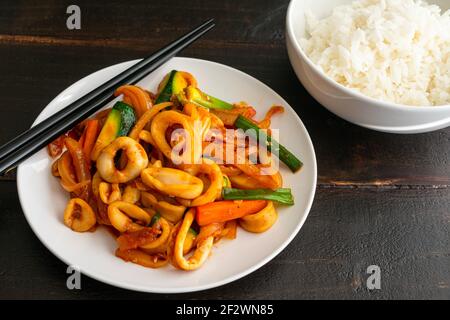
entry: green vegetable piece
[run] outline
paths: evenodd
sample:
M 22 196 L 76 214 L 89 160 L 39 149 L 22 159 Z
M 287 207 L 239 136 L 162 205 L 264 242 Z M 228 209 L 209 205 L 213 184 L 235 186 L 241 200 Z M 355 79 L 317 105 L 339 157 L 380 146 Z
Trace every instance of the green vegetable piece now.
M 194 229 L 190 228 L 189 228 L 188 232 L 191 233 L 195 238 L 198 234 Z
M 136 122 L 136 117 L 133 108 L 127 104 L 123 102 L 119 101 L 114 105 L 113 109 L 114 111 L 118 111 L 120 114 L 120 128 L 117 137 L 123 136 L 127 136 Z
M 134 110 L 132 107 L 123 102 L 119 101 L 114 106 L 108 115 L 108 116 L 97 139 L 96 144 L 96 149 L 101 150 L 108 145 L 118 137 L 122 136 L 126 136 L 134 125 L 136 121 Z
M 161 90 L 158 94 L 158 96 L 155 102 L 157 104 L 165 102 L 170 102 L 173 96 L 177 95 L 181 92 L 188 86 L 188 82 L 184 78 L 182 73 L 176 70 L 172 70 L 164 79 L 161 85 Z
M 158 221 L 161 217 L 160 213 L 157 212 L 152 218 L 150 222 L 150 226 L 154 226 Z
M 215 109 L 230 110 L 234 108 L 233 105 L 220 99 L 214 97 L 201 91 L 201 90 L 197 88 L 192 86 L 188 86 L 188 87 L 178 94 L 177 96 L 180 102 L 183 103 L 190 102 L 209 109 Z
M 294 199 L 290 189 L 286 188 L 281 188 L 276 190 L 266 189 L 245 190 L 229 188 L 223 188 L 222 192 L 222 196 L 224 200 L 266 200 L 278 202 L 278 203 L 291 206 L 294 205 Z

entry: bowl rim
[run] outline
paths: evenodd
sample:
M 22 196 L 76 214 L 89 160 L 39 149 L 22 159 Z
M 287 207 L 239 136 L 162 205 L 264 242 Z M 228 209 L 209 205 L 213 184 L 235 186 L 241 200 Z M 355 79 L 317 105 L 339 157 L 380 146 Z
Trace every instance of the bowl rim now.
M 387 101 L 383 101 L 363 94 L 355 90 L 349 88 L 335 81 L 317 67 L 304 51 L 295 35 L 292 20 L 293 8 L 297 0 L 291 0 L 288 6 L 286 17 L 286 28 L 287 34 L 286 41 L 290 41 L 294 49 L 307 64 L 307 65 L 323 78 L 326 82 L 335 88 L 342 91 L 348 95 L 356 97 L 368 103 L 376 104 L 377 106 L 393 110 L 402 111 L 410 111 L 418 113 L 436 113 L 444 111 L 450 111 L 450 104 L 433 106 L 418 106 L 406 105 Z

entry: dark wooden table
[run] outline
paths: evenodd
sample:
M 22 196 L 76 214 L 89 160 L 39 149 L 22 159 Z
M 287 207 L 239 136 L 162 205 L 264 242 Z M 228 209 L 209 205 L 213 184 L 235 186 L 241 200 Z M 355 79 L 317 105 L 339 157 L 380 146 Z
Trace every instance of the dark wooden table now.
M 66 288 L 66 266 L 56 258 L 41 244 L 25 221 L 18 198 L 14 173 L 0 180 L 0 298 L 142 298 L 146 299 L 169 298 L 320 299 L 450 298 L 450 128 L 427 134 L 402 136 L 373 132 L 348 123 L 332 115 L 311 98 L 295 77 L 286 55 L 284 28 L 288 0 L 192 1 L 108 1 L 104 3 L 77 0 L 82 12 L 81 30 L 67 30 L 66 25 L 66 8 L 72 1 L 2 1 L 0 5 L 0 91 L 2 95 L 0 111 L 0 144 L 6 141 L 28 127 L 46 104 L 63 89 L 84 76 L 111 64 L 141 57 L 180 35 L 209 17 L 217 18 L 216 29 L 184 52 L 184 56 L 207 59 L 235 67 L 263 81 L 279 93 L 294 107 L 309 131 L 316 149 L 319 172 L 317 192 L 313 208 L 302 230 L 288 248 L 264 267 L 243 279 L 222 287 L 202 292 L 178 295 L 163 295 L 136 293 L 112 287 L 86 277 L 82 277 L 82 289 L 70 291 Z M 366 286 L 366 268 L 377 264 L 381 269 L 381 290 L 369 291 Z

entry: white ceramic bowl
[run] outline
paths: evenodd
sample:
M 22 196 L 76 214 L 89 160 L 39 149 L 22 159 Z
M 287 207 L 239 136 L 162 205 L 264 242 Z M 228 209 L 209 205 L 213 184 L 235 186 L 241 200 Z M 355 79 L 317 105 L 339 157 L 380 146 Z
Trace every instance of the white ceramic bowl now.
M 355 124 L 374 130 L 393 133 L 416 133 L 429 132 L 450 126 L 450 105 L 433 107 L 427 106 L 420 107 L 412 106 L 407 106 L 379 101 L 347 88 L 331 79 L 318 69 L 308 57 L 301 47 L 298 39 L 306 36 L 305 29 L 305 12 L 309 10 L 321 19 L 330 15 L 335 6 L 351 3 L 353 0 L 292 0 L 289 6 L 286 22 L 286 38 L 289 57 L 292 65 L 298 77 L 304 86 L 313 97 L 330 111 L 342 118 Z M 450 9 L 450 0 L 429 0 L 430 3 L 438 4 L 444 10 Z

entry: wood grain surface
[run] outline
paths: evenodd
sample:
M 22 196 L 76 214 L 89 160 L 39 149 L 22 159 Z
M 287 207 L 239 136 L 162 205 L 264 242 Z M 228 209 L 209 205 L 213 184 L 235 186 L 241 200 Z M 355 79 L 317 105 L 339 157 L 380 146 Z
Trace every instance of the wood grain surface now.
M 244 71 L 266 83 L 287 100 L 299 115 L 310 133 L 316 150 L 319 171 L 317 195 L 310 216 L 299 234 L 286 250 L 270 263 L 248 277 L 223 287 L 204 292 L 169 296 L 135 293 L 115 288 L 84 277 L 82 291 L 68 291 L 65 285 L 66 267 L 38 241 L 24 219 L 17 196 L 14 172 L 0 178 L 0 249 L 0 298 L 243 298 L 376 299 L 399 298 L 450 298 L 450 129 L 419 135 L 395 135 L 373 132 L 348 123 L 329 113 L 308 94 L 298 81 L 290 65 L 285 48 L 284 23 L 288 0 L 190 1 L 166 1 L 110 1 L 106 2 L 76 1 L 82 12 L 82 29 L 71 31 L 66 28 L 66 11 L 69 1 L 1 1 L 0 6 L 0 91 L 2 95 L 0 143 L 5 142 L 30 126 L 42 109 L 60 92 L 79 79 L 101 68 L 127 60 L 143 57 L 210 17 L 216 18 L 218 27 L 181 54 L 226 64 Z M 382 268 L 382 290 L 369 292 L 366 288 L 366 268 L 373 263 Z

